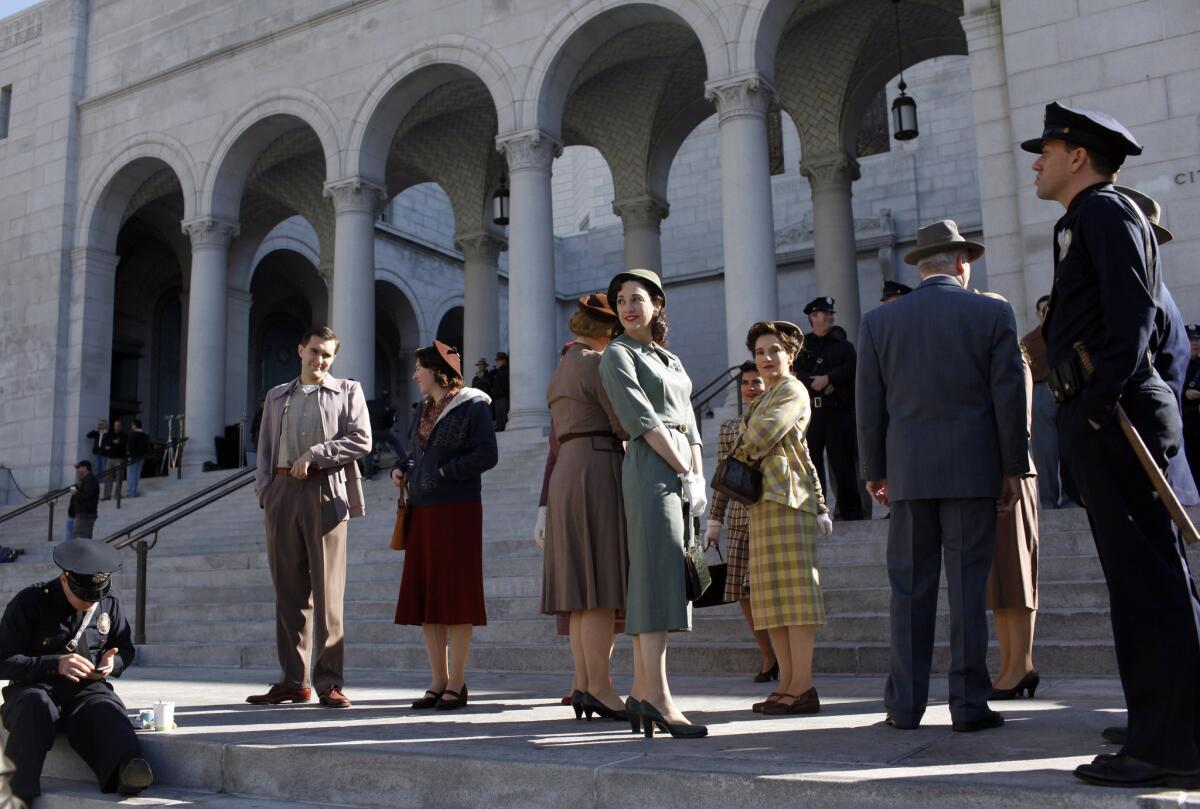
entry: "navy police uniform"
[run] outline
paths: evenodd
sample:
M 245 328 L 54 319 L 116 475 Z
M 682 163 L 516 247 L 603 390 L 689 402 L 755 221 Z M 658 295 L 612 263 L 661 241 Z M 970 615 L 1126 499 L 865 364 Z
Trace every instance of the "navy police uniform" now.
M 811 398 L 812 416 L 805 438 L 824 492 L 829 492 L 825 461 L 827 451 L 832 474 L 836 482 L 838 514 L 842 520 L 862 520 L 863 514 L 858 472 L 856 427 L 853 409 L 855 397 L 856 352 L 852 343 L 831 333 L 821 336 L 810 333 L 804 336 L 803 346 L 794 362 L 796 374 L 806 387 Z M 834 298 L 823 296 L 815 299 L 804 307 L 804 315 L 820 311 L 834 312 Z M 812 387 L 812 377 L 828 375 L 829 387 L 819 392 Z
M 1059 400 L 1059 434 L 1062 459 L 1085 506 L 1108 586 L 1115 647 L 1129 718 L 1127 742 L 1120 756 L 1099 759 L 1076 770 L 1076 775 L 1092 783 L 1123 786 L 1191 784 L 1200 773 L 1200 633 L 1200 609 L 1178 533 L 1112 414 L 1119 402 L 1162 469 L 1181 446 L 1182 426 L 1178 401 L 1151 362 L 1160 308 L 1160 266 L 1155 238 L 1142 211 L 1105 181 L 1078 192 L 1054 227 L 1054 283 L 1044 327 L 1051 386 Z M 1108 116 L 1051 104 L 1047 107 L 1043 137 L 1021 144 L 1028 151 L 1040 153 L 1044 140 L 1061 140 L 1099 152 L 1119 165 L 1125 156 L 1142 152 L 1130 132 Z M 1090 374 L 1078 359 L 1076 343 L 1085 345 L 1095 369 Z
M 889 280 L 882 283 L 880 303 L 886 303 L 912 292 L 912 288 L 907 285 L 897 281 Z
M 1200 391 L 1200 357 L 1189 358 L 1183 382 L 1184 397 L 1182 403 L 1184 443 L 1187 460 L 1194 477 L 1200 477 L 1200 398 L 1189 400 L 1185 394 L 1189 391 Z M 1200 339 L 1200 325 L 1190 324 L 1186 328 L 1189 339 Z
M 0 678 L 11 681 L 3 690 L 2 720 L 9 733 L 4 751 L 17 767 L 12 782 L 13 793 L 27 801 L 40 794 L 40 779 L 45 756 L 53 745 L 58 728 L 65 730 L 68 741 L 95 773 L 100 788 L 107 793 L 120 788 L 128 795 L 130 784 L 123 782 L 124 766 L 136 759 L 145 770 L 136 777 L 138 789 L 147 785 L 149 769 L 140 759 L 139 744 L 123 703 L 106 679 L 82 679 L 77 683 L 58 673 L 60 657 L 66 654 L 86 614 L 78 612 L 68 599 L 59 578 L 21 590 L 8 604 L 0 621 Z M 133 661 L 135 653 L 128 622 L 122 612 L 119 600 L 109 593 L 109 576 L 119 565 L 118 553 L 109 546 L 73 539 L 56 547 L 54 561 L 66 571 L 76 597 L 99 604 L 73 651 L 96 665 L 108 649 L 118 649 L 108 678 L 119 676 Z

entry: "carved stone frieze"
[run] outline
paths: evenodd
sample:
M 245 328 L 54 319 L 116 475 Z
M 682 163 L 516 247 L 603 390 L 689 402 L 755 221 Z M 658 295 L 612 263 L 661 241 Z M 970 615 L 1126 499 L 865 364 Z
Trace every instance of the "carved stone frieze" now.
M 555 158 L 562 154 L 563 145 L 559 140 L 540 130 L 528 130 L 497 138 L 497 149 L 505 154 L 510 174 L 531 170 L 548 172 Z
M 0 25 L 0 53 L 38 38 L 42 32 L 43 20 L 42 10 L 36 10 L 28 14 L 22 15 Z
M 755 74 L 710 82 L 705 89 L 705 97 L 715 104 L 720 121 L 738 117 L 753 117 L 765 119 L 768 110 L 776 95 L 775 88 L 760 74 Z
M 326 183 L 323 189 L 323 195 L 333 200 L 334 208 L 337 213 L 368 213 L 373 216 L 378 215 L 387 199 L 386 189 L 361 177 L 348 177 Z
M 214 217 L 198 217 L 181 223 L 183 233 L 190 239 L 193 250 L 208 249 L 227 249 L 232 238 L 239 234 L 239 226 Z

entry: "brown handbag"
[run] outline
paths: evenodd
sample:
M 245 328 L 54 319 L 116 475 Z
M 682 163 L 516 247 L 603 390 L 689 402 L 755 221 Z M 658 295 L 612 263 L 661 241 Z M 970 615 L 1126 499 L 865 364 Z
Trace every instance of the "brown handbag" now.
M 396 519 L 391 538 L 389 548 L 393 550 L 405 550 L 406 544 L 406 535 L 408 527 L 409 517 L 409 509 L 405 503 L 405 499 L 402 495 L 397 502 L 397 510 Z
M 718 463 L 710 484 L 713 490 L 724 494 L 737 502 L 747 505 L 755 504 L 762 497 L 762 472 L 757 468 L 757 464 L 749 464 L 735 458 L 734 454 L 741 442 L 740 435 L 728 455 Z

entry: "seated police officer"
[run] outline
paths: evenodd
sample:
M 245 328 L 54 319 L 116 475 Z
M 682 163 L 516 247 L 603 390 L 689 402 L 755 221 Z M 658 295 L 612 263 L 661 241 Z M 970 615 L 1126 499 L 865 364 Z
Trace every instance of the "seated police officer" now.
M 72 539 L 55 547 L 53 561 L 64 571 L 57 579 L 23 589 L 9 603 L 0 622 L 0 678 L 9 680 L 0 714 L 9 733 L 4 752 L 17 766 L 12 782 L 13 792 L 28 803 L 40 793 L 40 778 L 44 760 L 60 727 L 66 731 L 68 742 L 95 772 L 101 791 L 135 795 L 153 782 L 149 764 L 140 757 L 140 748 L 125 706 L 108 682 L 132 663 L 135 654 L 129 626 L 116 597 L 110 594 L 112 573 L 120 567 L 119 553 L 108 545 Z

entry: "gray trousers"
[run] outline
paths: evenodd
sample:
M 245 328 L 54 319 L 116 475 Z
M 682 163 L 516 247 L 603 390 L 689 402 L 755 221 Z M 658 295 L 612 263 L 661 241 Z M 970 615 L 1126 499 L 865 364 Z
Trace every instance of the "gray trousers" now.
M 1057 422 L 1058 406 L 1045 382 L 1035 384 L 1033 392 L 1031 435 L 1031 452 L 1036 470 L 1040 505 L 1041 509 L 1057 509 L 1062 505 L 1063 499 L 1060 480 L 1060 455 Z
M 280 683 L 293 688 L 308 687 L 308 650 L 312 649 L 312 686 L 320 692 L 330 686 L 343 684 L 344 647 L 343 614 L 346 568 L 347 525 L 344 508 L 330 496 L 328 483 L 323 475 L 313 475 L 302 482 L 284 474 L 275 477 L 263 496 L 267 556 L 275 589 L 277 651 L 282 673 Z
M 954 498 L 892 501 L 887 554 L 891 594 L 891 636 L 890 669 L 885 691 L 885 704 L 893 719 L 902 724 L 919 724 L 927 704 L 934 641 L 940 570 L 944 557 L 951 618 L 949 688 L 950 711 L 954 721 L 980 720 L 985 714 L 992 684 L 987 668 L 988 632 L 986 604 L 987 581 L 996 543 L 996 498 Z

